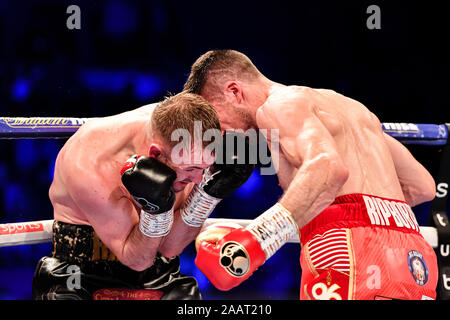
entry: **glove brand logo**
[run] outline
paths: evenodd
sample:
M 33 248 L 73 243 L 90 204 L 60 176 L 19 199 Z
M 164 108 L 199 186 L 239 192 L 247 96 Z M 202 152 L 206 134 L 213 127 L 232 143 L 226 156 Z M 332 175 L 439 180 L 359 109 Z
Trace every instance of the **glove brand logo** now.
M 221 266 L 225 268 L 227 272 L 233 276 L 238 277 L 242 277 L 249 271 L 250 261 L 248 253 L 242 245 L 238 243 L 230 241 L 231 242 L 227 242 L 222 246 L 220 254 L 220 262 Z
M 135 200 L 141 205 L 144 210 L 151 213 L 152 212 L 158 211 L 160 208 L 160 207 L 152 203 L 151 203 L 145 199 L 140 197 L 134 197 Z
M 204 170 L 204 174 L 202 178 L 202 180 L 199 186 L 203 189 L 209 182 L 213 180 L 214 176 L 219 174 L 222 171 L 220 170 L 216 171 L 218 172 L 211 173 L 211 171 L 209 167 L 208 168 Z

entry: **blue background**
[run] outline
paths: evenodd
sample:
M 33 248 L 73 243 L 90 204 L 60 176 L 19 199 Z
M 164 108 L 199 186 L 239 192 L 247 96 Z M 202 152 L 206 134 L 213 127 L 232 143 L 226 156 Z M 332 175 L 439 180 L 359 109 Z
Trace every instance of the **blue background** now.
M 149 103 L 160 101 L 166 94 L 180 91 L 196 58 L 207 50 L 221 48 L 232 48 L 246 53 L 269 79 L 283 83 L 333 89 L 362 102 L 385 122 L 443 123 L 448 110 L 450 68 L 448 42 L 449 27 L 447 21 L 448 9 L 438 2 L 427 2 L 427 6 L 403 1 L 390 2 L 344 1 L 238 1 L 129 1 L 121 0 L 99 1 L 2 0 L 0 4 L 0 116 L 43 116 L 97 117 L 119 113 Z M 0 223 L 53 219 L 52 208 L 48 198 L 48 189 L 52 180 L 55 157 L 66 140 L 1 140 L 0 147 Z M 300 245 L 287 244 L 246 282 L 229 292 L 221 292 L 213 288 L 194 265 L 195 249 L 190 245 L 181 256 L 183 273 L 196 276 L 205 299 L 298 299 L 301 272 L 299 266 Z M 31 276 L 39 258 L 50 253 L 50 243 L 0 249 L 0 299 L 31 299 Z M 258 170 L 241 189 L 219 204 L 212 217 L 237 218 L 254 218 L 277 201 L 281 194 L 276 176 L 260 176 Z M 439 147 L 412 147 L 413 153 L 436 175 Z M 366 27 L 367 7 L 371 4 L 378 4 L 381 10 L 381 30 L 370 30 Z M 81 30 L 67 30 L 67 6 L 77 4 L 81 10 Z M 429 204 L 414 208 L 421 225 L 427 225 Z

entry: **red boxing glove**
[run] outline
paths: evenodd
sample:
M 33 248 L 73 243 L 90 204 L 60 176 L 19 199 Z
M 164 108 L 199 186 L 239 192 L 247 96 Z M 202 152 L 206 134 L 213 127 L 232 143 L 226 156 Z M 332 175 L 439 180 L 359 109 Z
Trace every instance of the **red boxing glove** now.
M 266 258 L 265 254 L 259 242 L 251 232 L 243 228 L 239 228 L 227 234 L 216 244 L 206 241 L 201 242 L 200 244 L 195 262 L 197 266 L 201 271 L 213 284 L 218 290 L 227 291 L 237 286 L 244 281 L 249 278 L 254 271 L 265 262 Z
M 196 265 L 208 278 L 212 282 L 214 286 L 220 290 L 226 291 L 238 285 L 250 277 L 253 272 L 259 267 L 290 239 L 298 236 L 298 227 L 290 212 L 279 203 L 276 204 L 250 223 L 246 228 L 238 228 L 225 235 L 217 244 L 213 237 L 203 236 L 199 235 L 200 239 L 200 243 L 196 259 Z

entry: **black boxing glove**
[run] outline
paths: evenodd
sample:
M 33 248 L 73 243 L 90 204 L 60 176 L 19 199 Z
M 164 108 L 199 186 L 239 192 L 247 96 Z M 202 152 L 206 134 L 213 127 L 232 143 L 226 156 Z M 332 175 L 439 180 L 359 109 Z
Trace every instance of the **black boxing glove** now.
M 164 164 L 155 159 L 137 155 L 133 155 L 124 165 L 121 170 L 122 182 L 123 184 L 141 208 L 139 227 L 141 232 L 148 237 L 161 237 L 167 235 L 171 228 L 173 221 L 173 208 L 175 201 L 175 193 L 172 186 L 176 178 L 176 172 Z
M 223 136 L 221 141 L 216 146 L 216 162 L 209 168 L 205 170 L 202 181 L 199 185 L 195 185 L 181 209 L 181 215 L 184 222 L 188 225 L 194 227 L 201 227 L 203 223 L 208 217 L 220 201 L 236 190 L 248 180 L 254 170 L 255 165 L 250 163 L 249 158 L 249 144 L 245 139 L 245 135 L 235 132 L 226 132 Z M 238 144 L 230 143 L 237 138 Z M 239 146 L 244 147 L 239 151 Z
M 222 155 L 218 154 L 215 156 L 223 159 L 217 159 L 215 163 L 205 172 L 206 174 L 203 190 L 209 195 L 218 198 L 223 199 L 236 190 L 245 183 L 254 171 L 255 165 L 250 163 L 249 159 L 251 149 L 245 135 L 240 133 L 227 131 L 223 136 L 222 142 L 218 144 L 218 150 L 222 150 Z

